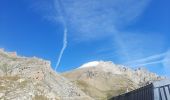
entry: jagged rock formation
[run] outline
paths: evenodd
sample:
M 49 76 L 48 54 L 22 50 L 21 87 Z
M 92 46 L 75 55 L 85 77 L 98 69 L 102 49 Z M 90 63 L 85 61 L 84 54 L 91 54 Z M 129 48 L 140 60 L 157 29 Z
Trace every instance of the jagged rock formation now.
M 140 68 L 133 70 L 127 67 L 120 65 L 113 64 L 112 62 L 96 61 L 93 62 L 90 62 L 83 65 L 77 69 L 67 72 L 61 74 L 66 77 L 71 81 L 77 84 L 81 89 L 83 91 L 88 95 L 89 95 L 95 99 L 98 100 L 105 100 L 113 96 L 115 96 L 125 92 L 133 90 L 149 83 L 153 81 L 164 79 L 161 77 L 144 69 Z
M 6 52 L 5 53 L 3 49 L 0 49 L 0 100 L 90 100 L 92 99 L 80 90 L 72 83 L 66 79 L 56 73 L 51 69 L 49 61 L 42 60 L 35 57 L 31 58 L 16 56 L 18 55 L 14 52 Z

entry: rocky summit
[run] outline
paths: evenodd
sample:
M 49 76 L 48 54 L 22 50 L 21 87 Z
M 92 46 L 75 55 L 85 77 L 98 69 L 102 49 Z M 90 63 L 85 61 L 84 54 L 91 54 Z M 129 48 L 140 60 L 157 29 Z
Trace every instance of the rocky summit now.
M 62 73 L 63 76 L 69 79 L 74 83 L 78 85 L 80 89 L 90 96 L 97 100 L 106 100 L 114 96 L 121 95 L 119 94 L 125 93 L 146 85 L 152 82 L 164 79 L 165 78 L 157 75 L 158 74 L 152 73 L 143 68 L 133 69 L 130 68 L 125 66 L 115 64 L 109 61 L 108 62 L 100 61 L 94 61 L 92 62 L 91 62 L 84 64 L 78 68 L 74 70 L 68 72 Z
M 92 98 L 88 96 L 74 85 L 74 84 L 69 81 L 55 72 L 51 69 L 50 62 L 34 57 L 30 58 L 26 57 L 17 56 L 17 53 L 13 52 L 6 52 L 2 49 L 0 49 L 0 100 L 92 100 Z

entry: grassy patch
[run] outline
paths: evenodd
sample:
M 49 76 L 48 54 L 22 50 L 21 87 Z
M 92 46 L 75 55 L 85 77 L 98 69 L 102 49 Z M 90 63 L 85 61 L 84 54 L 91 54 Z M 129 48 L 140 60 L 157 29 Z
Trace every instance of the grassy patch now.
M 8 87 L 0 86 L 0 91 L 6 90 L 7 88 Z
M 4 77 L 0 77 L 0 80 L 5 80 L 8 81 L 6 80 L 12 81 L 16 81 L 21 78 L 17 76 L 2 76 Z
M 32 99 L 35 100 L 48 100 L 48 98 L 42 95 L 34 95 L 36 96 Z

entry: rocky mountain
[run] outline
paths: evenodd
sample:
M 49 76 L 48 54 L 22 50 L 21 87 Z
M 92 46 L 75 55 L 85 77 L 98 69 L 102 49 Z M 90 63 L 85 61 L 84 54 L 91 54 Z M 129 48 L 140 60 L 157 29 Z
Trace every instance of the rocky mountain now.
M 164 79 L 164 78 L 159 76 L 154 73 L 152 73 L 143 68 L 139 68 L 135 70 L 129 68 L 125 66 L 119 65 L 117 65 L 111 62 L 98 61 L 95 61 L 87 63 L 76 69 L 68 72 L 62 73 L 63 76 L 67 78 L 71 81 L 79 86 L 81 90 L 85 92 L 88 95 L 92 97 L 96 100 L 106 100 L 113 96 L 114 96 L 130 91 L 145 85 L 153 81 Z
M 88 96 L 83 92 L 75 85 L 60 75 L 56 73 L 51 69 L 50 62 L 34 57 L 31 58 L 18 56 L 15 52 L 6 52 L 2 49 L 0 49 L 0 100 L 92 100 L 92 98 Z
M 2 49 L 0 49 L 0 100 L 106 100 L 109 98 L 135 89 L 154 81 L 163 79 L 163 78 L 142 68 L 139 68 L 135 70 L 129 68 L 125 66 L 115 64 L 111 62 L 95 61 L 84 64 L 78 68 L 74 70 L 60 74 L 57 73 L 51 69 L 50 62 L 39 58 L 33 57 L 26 57 L 18 56 L 16 52 L 6 52 Z

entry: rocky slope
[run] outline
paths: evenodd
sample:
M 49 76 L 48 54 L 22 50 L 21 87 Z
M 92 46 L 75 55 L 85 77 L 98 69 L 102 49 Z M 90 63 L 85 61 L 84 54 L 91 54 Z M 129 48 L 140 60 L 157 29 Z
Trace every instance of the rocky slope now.
M 112 62 L 96 61 L 93 62 L 90 62 L 83 65 L 77 69 L 68 72 L 62 73 L 63 76 L 69 79 L 74 83 L 76 83 L 81 89 L 83 91 L 88 95 L 89 95 L 95 99 L 98 100 L 105 100 L 113 96 L 115 96 L 125 92 L 133 90 L 149 83 L 153 81 L 164 79 L 161 77 L 144 69 L 140 68 L 135 70 L 133 70 L 124 66 L 120 65 L 113 64 Z
M 0 100 L 90 100 L 92 99 L 83 92 L 77 88 L 74 84 L 69 81 L 53 71 L 50 66 L 50 62 L 40 59 L 34 57 L 32 58 L 23 57 L 17 56 L 18 55 L 14 52 L 4 52 L 3 49 L 0 49 Z

